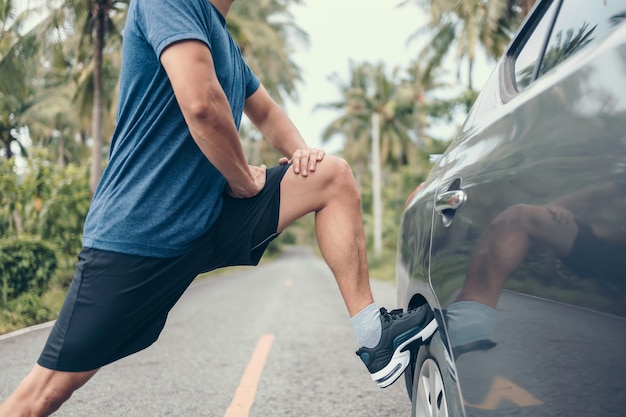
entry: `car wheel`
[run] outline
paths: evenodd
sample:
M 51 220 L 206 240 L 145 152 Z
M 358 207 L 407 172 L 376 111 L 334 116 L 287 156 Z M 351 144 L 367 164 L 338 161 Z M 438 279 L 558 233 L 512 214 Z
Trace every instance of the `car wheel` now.
M 456 380 L 456 375 L 453 362 L 449 358 L 439 330 L 436 331 L 428 344 L 420 346 L 405 374 L 405 380 L 412 403 L 413 415 L 417 417 L 463 417 L 464 413 Z
M 437 363 L 433 358 L 426 358 L 420 367 L 417 377 L 416 395 L 414 395 L 415 401 L 413 402 L 415 409 L 415 417 L 449 417 L 448 411 L 446 393 L 441 372 Z

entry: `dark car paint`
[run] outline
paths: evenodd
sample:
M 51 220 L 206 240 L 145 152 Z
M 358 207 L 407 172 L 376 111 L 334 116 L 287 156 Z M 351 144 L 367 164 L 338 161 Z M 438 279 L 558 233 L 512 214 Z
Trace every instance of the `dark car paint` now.
M 499 214 L 516 205 L 541 206 L 583 190 L 617 184 L 615 195 L 586 202 L 583 206 L 571 209 L 578 219 L 587 222 L 598 222 L 616 230 L 626 228 L 626 188 L 620 188 L 626 176 L 626 25 L 622 24 L 593 46 L 582 50 L 518 94 L 512 94 L 513 79 L 510 56 L 500 61 L 475 104 L 460 134 L 433 169 L 424 186 L 409 203 L 402 217 L 397 266 L 398 302 L 404 308 L 426 301 L 440 315 L 454 301 L 465 281 L 467 268 L 481 236 Z M 492 349 L 466 353 L 447 366 L 444 351 L 438 347 L 448 339 L 439 335 L 419 354 L 436 357 L 447 385 L 451 415 L 464 415 L 559 416 L 622 416 L 626 409 L 626 397 L 622 393 L 626 380 L 626 276 L 603 278 L 576 275 L 551 251 L 531 240 L 524 260 L 508 277 L 498 300 L 495 326 L 492 339 L 496 344 Z M 462 208 L 456 211 L 450 227 L 444 227 L 441 216 L 434 211 L 436 197 L 447 189 L 457 179 L 468 198 Z M 459 406 L 460 396 L 451 391 L 456 387 L 462 392 L 464 407 Z M 526 24 L 532 25 L 532 15 Z

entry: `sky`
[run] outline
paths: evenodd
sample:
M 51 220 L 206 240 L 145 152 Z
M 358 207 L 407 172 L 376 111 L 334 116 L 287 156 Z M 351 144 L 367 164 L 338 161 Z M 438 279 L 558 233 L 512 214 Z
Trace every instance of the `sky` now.
M 339 115 L 327 109 L 312 110 L 317 104 L 331 102 L 340 98 L 337 87 L 327 79 L 333 73 L 339 74 L 342 80 L 349 81 L 349 60 L 357 63 L 368 62 L 373 63 L 384 62 L 388 72 L 397 66 L 404 67 L 415 57 L 419 48 L 416 42 L 408 44 L 409 37 L 428 21 L 414 3 L 403 7 L 398 7 L 399 0 L 305 0 L 307 4 L 295 7 L 292 11 L 296 25 L 309 34 L 310 44 L 308 49 L 299 51 L 292 57 L 302 70 L 303 83 L 298 85 L 299 103 L 287 103 L 285 109 L 309 145 L 333 151 L 337 144 L 321 144 L 320 136 L 324 128 Z

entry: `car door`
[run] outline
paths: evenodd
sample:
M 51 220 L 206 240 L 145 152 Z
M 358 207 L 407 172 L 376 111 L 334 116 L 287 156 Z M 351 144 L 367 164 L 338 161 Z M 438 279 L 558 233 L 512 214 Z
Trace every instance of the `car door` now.
M 584 1 L 539 1 L 489 79 L 460 134 L 446 154 L 452 160 L 440 176 L 435 198 L 429 269 L 429 281 L 441 307 L 466 415 L 554 416 L 559 415 L 616 416 L 623 414 L 626 403 L 621 391 L 626 379 L 626 233 L 626 66 L 626 2 L 606 0 Z

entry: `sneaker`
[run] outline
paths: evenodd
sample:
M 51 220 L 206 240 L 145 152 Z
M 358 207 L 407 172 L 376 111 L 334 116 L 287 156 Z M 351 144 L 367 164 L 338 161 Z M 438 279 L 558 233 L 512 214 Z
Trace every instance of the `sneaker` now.
M 384 308 L 380 309 L 381 316 L 382 332 L 381 340 L 376 347 L 372 348 L 361 347 L 356 353 L 364 363 L 370 373 L 373 380 L 382 388 L 387 387 L 395 382 L 402 374 L 410 362 L 410 351 L 408 345 L 418 341 L 423 343 L 431 337 L 437 328 L 437 324 L 434 315 L 427 304 L 418 308 L 410 310 L 405 313 L 400 308 L 389 312 Z

